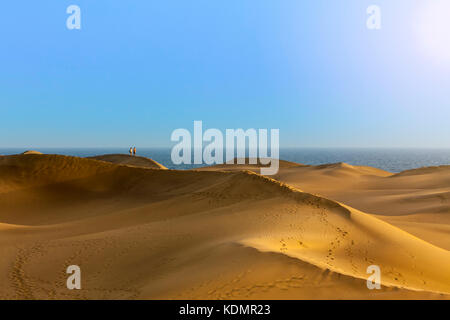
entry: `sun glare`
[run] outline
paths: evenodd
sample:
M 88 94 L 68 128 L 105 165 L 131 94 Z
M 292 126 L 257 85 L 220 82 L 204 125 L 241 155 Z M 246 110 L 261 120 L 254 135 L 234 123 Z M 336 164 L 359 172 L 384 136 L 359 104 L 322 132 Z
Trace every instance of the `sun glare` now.
M 433 0 L 431 1 L 426 1 L 418 13 L 417 20 L 413 23 L 417 26 L 417 30 L 421 44 L 425 52 L 439 63 L 445 63 L 450 65 L 450 0 Z

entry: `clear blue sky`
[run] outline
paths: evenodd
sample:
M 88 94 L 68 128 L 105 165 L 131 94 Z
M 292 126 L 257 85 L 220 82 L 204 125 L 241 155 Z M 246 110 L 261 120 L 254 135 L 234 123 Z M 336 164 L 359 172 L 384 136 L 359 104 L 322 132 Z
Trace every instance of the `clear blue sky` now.
M 192 128 L 193 120 L 203 120 L 204 128 L 280 128 L 281 146 L 354 147 L 450 147 L 450 64 L 443 55 L 434 54 L 417 30 L 417 19 L 428 0 L 358 0 L 336 1 L 265 0 L 189 1 L 47 0 L 33 1 L 15 0 L 2 3 L 0 11 L 0 147 L 54 147 L 171 146 L 170 135 L 175 128 Z M 366 29 L 366 8 L 373 3 L 382 9 L 382 30 Z M 66 9 L 71 3 L 81 7 L 81 30 L 67 30 L 66 25 Z

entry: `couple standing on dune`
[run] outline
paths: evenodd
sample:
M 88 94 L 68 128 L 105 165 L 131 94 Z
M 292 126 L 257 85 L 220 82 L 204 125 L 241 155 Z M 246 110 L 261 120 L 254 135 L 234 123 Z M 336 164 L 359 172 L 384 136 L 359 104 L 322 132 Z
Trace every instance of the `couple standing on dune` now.
M 136 147 L 132 148 L 134 147 L 130 147 L 129 152 L 130 155 L 136 155 Z

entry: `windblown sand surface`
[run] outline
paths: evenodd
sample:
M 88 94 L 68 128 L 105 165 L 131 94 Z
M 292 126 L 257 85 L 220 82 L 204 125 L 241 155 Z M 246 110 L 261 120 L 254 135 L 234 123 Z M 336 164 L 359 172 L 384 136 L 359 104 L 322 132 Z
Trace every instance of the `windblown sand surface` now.
M 214 167 L 190 171 L 180 171 L 140 167 L 136 160 L 116 155 L 88 159 L 64 156 L 31 154 L 0 157 L 0 298 L 7 299 L 319 299 L 448 299 L 450 295 L 450 243 L 445 238 L 449 233 L 448 206 L 450 169 L 445 167 L 423 169 L 394 175 L 377 169 L 340 164 L 315 167 L 283 162 L 275 180 L 253 173 L 257 166 Z M 381 266 L 383 290 L 368 290 L 366 286 L 366 268 L 373 264 Z M 82 269 L 82 290 L 66 289 L 66 268 L 74 263 Z
M 450 250 L 450 166 L 430 167 L 410 170 L 395 174 L 371 167 L 353 166 L 343 163 L 315 166 L 308 166 L 286 162 L 281 162 L 278 174 L 273 178 L 305 191 L 316 194 L 344 203 L 367 213 L 374 214 L 379 218 L 440 247 Z M 244 169 L 259 173 L 259 165 L 227 165 L 225 170 L 234 171 Z M 200 170 L 224 170 L 223 166 L 203 168 Z

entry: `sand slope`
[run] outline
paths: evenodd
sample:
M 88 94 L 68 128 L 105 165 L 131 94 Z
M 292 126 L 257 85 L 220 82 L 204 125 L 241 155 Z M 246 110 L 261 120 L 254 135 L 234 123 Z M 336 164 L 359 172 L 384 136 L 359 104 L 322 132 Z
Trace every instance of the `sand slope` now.
M 0 158 L 0 298 L 43 299 L 80 298 L 95 299 L 222 298 L 249 299 L 386 298 L 450 298 L 450 253 L 409 234 L 400 229 L 360 211 L 334 201 L 307 193 L 293 187 L 248 171 L 185 171 L 165 170 L 118 165 L 96 160 L 52 155 L 19 155 Z M 82 270 L 82 290 L 68 290 L 65 286 L 67 265 L 78 264 Z M 366 267 L 372 264 L 381 266 L 383 289 L 371 291 L 366 288 Z
M 288 168 L 280 167 L 279 173 L 274 178 L 308 192 L 314 193 L 346 204 L 365 212 L 370 213 L 440 247 L 450 250 L 450 166 L 430 167 L 405 171 L 397 174 L 393 174 L 376 168 L 353 166 L 342 163 L 317 166 L 293 165 Z M 228 166 L 228 171 L 240 171 L 238 166 Z M 259 172 L 258 167 L 248 168 L 255 172 Z M 203 170 L 211 170 L 210 167 Z

